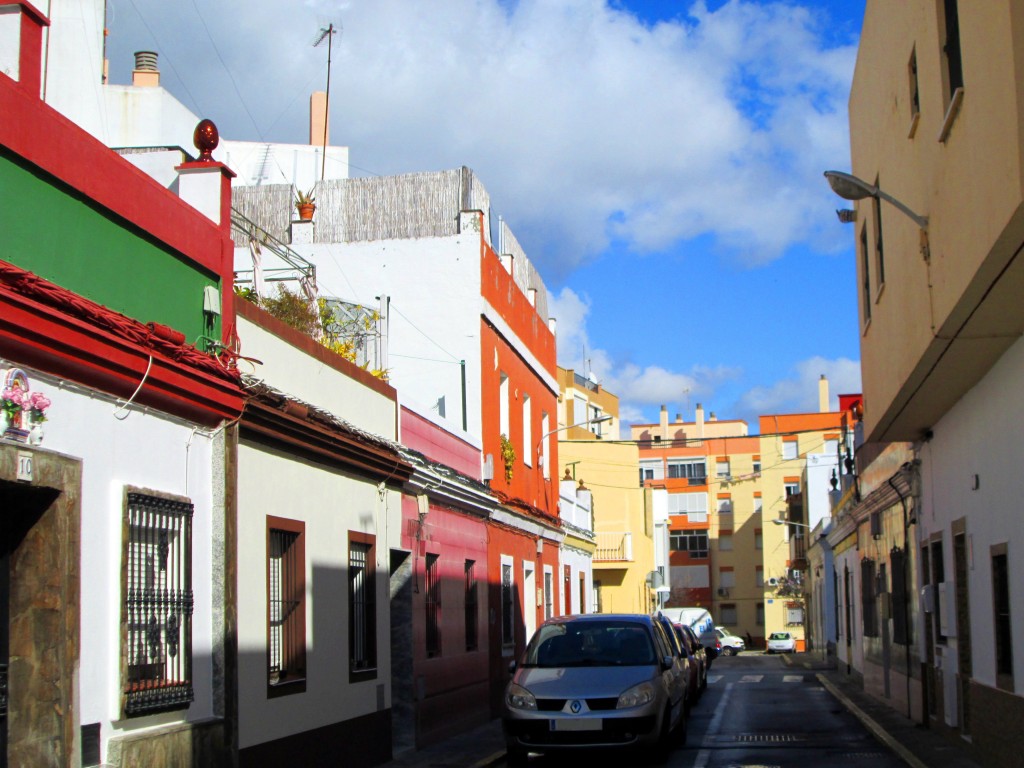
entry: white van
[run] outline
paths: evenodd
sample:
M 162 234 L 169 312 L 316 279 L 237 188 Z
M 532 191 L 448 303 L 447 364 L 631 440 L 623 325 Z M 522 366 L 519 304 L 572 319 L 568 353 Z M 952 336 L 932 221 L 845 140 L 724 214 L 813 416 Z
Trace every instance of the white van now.
M 712 616 L 706 609 L 699 607 L 663 607 L 660 612 L 675 623 L 687 625 L 692 628 L 697 636 L 701 637 L 705 633 L 714 631 L 715 626 Z

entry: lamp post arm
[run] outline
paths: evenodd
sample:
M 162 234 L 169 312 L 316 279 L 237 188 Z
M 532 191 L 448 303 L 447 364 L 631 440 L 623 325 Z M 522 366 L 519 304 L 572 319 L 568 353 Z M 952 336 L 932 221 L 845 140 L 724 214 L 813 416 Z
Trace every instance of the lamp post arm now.
M 877 187 L 874 187 L 875 193 L 879 198 L 885 200 L 898 209 L 914 221 L 922 230 L 927 230 L 928 226 L 928 218 L 917 214 L 900 201 L 890 195 Z

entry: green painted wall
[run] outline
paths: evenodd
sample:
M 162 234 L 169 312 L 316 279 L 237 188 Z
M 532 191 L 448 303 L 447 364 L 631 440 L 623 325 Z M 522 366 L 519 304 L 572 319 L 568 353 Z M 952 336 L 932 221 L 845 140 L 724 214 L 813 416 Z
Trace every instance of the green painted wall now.
M 220 288 L 218 277 L 181 258 L 178 253 L 149 238 L 123 220 L 0 148 L 0 190 L 4 190 L 0 207 L 0 257 L 80 295 L 141 322 L 157 322 L 184 332 L 188 343 L 196 343 L 200 334 L 220 338 L 219 318 L 210 326 L 203 310 L 203 292 L 205 285 Z

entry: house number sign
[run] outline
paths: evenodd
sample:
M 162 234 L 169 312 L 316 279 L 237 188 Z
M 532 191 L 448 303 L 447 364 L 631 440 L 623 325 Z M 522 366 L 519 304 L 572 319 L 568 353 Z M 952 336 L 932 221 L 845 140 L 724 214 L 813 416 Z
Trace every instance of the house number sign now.
M 18 451 L 17 456 L 17 470 L 16 479 L 19 481 L 31 482 L 33 479 L 33 453 L 25 451 Z

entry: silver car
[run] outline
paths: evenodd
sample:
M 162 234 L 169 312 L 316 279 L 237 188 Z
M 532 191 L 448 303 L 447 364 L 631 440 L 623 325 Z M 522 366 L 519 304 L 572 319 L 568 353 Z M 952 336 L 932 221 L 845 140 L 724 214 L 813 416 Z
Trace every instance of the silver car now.
M 576 748 L 641 747 L 667 752 L 674 737 L 681 742 L 685 737 L 685 674 L 662 626 L 650 616 L 638 614 L 595 614 L 548 619 L 534 634 L 519 665 L 513 664 L 513 676 L 506 689 L 503 704 L 503 723 L 510 765 L 525 764 L 529 752 L 542 753 Z

